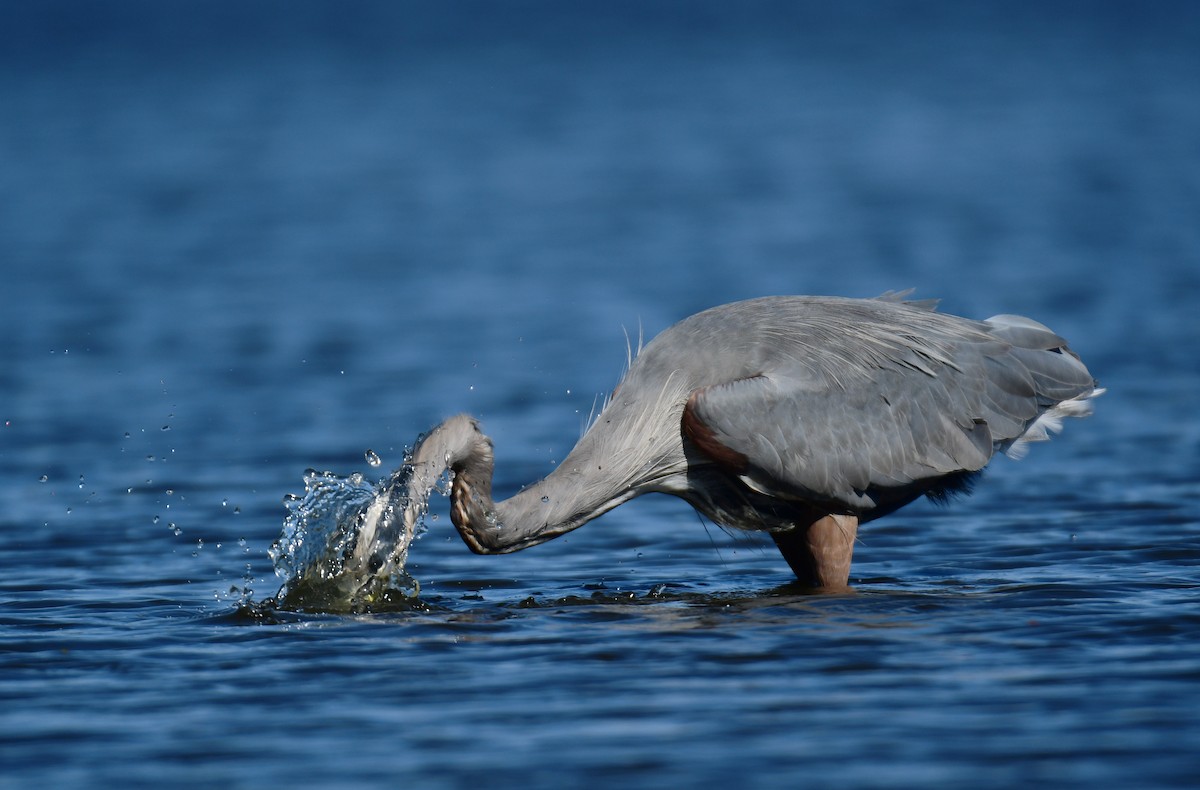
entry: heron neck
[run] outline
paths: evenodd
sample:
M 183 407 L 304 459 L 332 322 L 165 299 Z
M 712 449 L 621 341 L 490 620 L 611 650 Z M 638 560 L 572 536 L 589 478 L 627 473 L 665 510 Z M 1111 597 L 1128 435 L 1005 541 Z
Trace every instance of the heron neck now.
M 598 460 L 593 441 L 586 435 L 557 468 L 544 478 L 527 486 L 516 494 L 495 504 L 494 508 L 499 528 L 519 535 L 517 539 L 524 545 L 534 545 L 566 533 L 578 527 L 637 495 L 640 491 L 622 486 L 622 475 L 606 469 L 602 459 Z

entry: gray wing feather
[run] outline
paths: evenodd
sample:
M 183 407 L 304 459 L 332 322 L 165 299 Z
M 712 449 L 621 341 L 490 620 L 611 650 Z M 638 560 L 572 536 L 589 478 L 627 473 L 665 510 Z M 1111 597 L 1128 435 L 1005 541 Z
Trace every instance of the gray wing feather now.
M 856 510 L 872 509 L 879 489 L 899 488 L 950 474 L 982 470 L 997 449 L 1013 444 L 1043 412 L 1064 400 L 1089 396 L 1096 384 L 1062 339 L 1039 323 L 1017 316 L 1000 316 L 981 323 L 899 306 L 904 324 L 857 314 L 833 348 L 823 327 L 820 342 L 800 336 L 791 346 L 785 345 L 762 357 L 764 370 L 752 376 L 699 389 L 688 403 L 689 418 L 704 426 L 707 439 L 732 452 L 721 457 L 744 459 L 735 470 L 748 485 L 771 495 L 823 501 Z
M 1066 347 L 1067 342 L 1043 324 L 1023 316 L 1004 314 L 991 317 L 984 322 L 990 327 L 991 334 L 1019 348 L 1038 350 L 1047 350 Z

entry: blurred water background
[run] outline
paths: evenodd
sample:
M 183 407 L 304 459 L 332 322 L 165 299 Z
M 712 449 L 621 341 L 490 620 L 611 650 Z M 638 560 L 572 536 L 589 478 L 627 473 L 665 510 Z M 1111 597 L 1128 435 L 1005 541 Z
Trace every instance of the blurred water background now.
M 1200 6 L 1185 2 L 548 3 L 84 2 L 5 3 L 0 52 L 0 785 L 7 787 L 565 787 L 997 787 L 1188 786 L 1200 772 L 1200 524 L 1200 422 Z M 803 596 L 773 546 L 704 525 L 682 501 L 647 496 L 562 539 L 515 556 L 475 557 L 457 540 L 440 497 L 408 563 L 423 592 L 414 611 L 358 616 L 281 613 L 261 604 L 279 589 L 267 553 L 306 468 L 382 477 L 421 431 L 459 410 L 474 413 L 497 443 L 497 490 L 507 493 L 553 469 L 623 368 L 627 343 L 714 303 L 779 292 L 868 296 L 908 286 L 962 315 L 1029 314 L 1067 336 L 1108 390 L 1094 416 L 1018 463 L 998 460 L 973 497 L 944 508 L 918 504 L 861 530 L 850 596 Z

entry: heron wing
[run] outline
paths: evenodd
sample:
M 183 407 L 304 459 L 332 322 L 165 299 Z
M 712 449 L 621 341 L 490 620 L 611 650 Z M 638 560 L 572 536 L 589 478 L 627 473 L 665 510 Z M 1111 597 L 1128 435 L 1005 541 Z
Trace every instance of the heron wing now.
M 694 390 L 684 409 L 683 428 L 695 446 L 752 488 L 766 494 L 825 502 L 855 511 L 875 509 L 881 492 L 918 486 L 952 474 L 982 470 L 996 450 L 1022 435 L 1037 417 L 1060 401 L 1088 392 L 1095 382 L 1058 337 L 1037 323 L 1004 315 L 983 323 L 943 317 L 916 330 L 898 334 L 893 327 L 859 322 L 835 343 L 804 344 L 804 355 L 784 346 L 767 356 L 759 374 Z

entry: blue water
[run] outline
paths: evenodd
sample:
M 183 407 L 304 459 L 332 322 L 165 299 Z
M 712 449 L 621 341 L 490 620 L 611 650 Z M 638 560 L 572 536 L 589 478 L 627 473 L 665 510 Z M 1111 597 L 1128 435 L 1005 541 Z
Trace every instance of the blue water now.
M 1186 787 L 1200 774 L 1200 421 L 1200 7 L 1190 3 L 942 4 L 617 3 L 584 10 L 576 4 L 79 3 L 58 1 L 7 9 L 0 50 L 0 787 L 716 787 Z M 357 616 L 284 612 L 266 603 L 281 587 L 268 555 L 306 468 L 383 478 L 420 432 L 457 411 L 474 413 L 496 442 L 498 492 L 507 493 L 553 469 L 624 365 L 627 343 L 714 303 L 778 292 L 868 296 L 909 286 L 957 314 L 1025 313 L 1063 333 L 1109 391 L 1094 414 L 1018 463 L 998 459 L 973 496 L 942 508 L 920 503 L 861 529 L 849 596 L 804 596 L 774 548 L 755 536 L 727 535 L 668 497 L 642 498 L 561 539 L 513 556 L 475 557 L 459 542 L 438 496 L 407 564 L 422 592 L 410 610 Z

